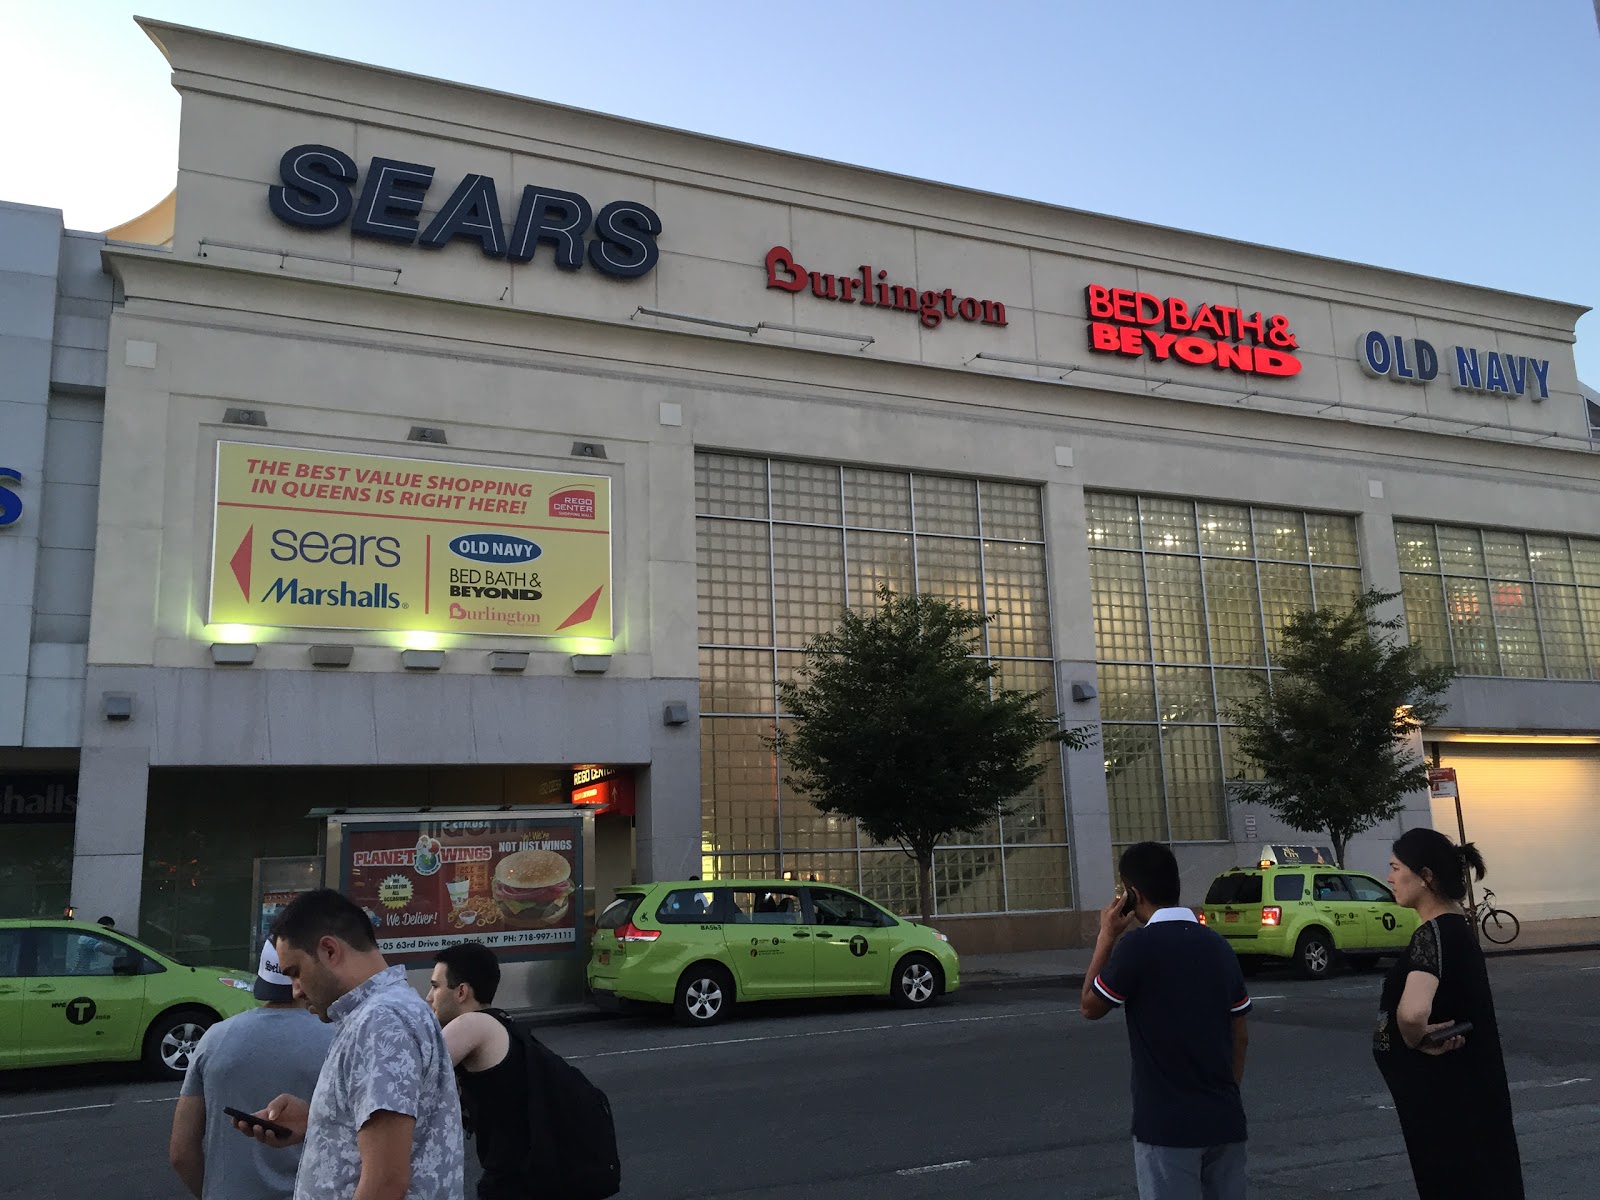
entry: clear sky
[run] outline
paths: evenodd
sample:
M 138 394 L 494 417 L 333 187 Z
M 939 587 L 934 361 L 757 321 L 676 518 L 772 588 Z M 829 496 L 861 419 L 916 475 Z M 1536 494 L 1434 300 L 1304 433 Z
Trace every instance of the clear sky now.
M 163 58 L 131 20 L 134 13 L 811 155 L 1167 225 L 1600 307 L 1600 33 L 1592 0 L 1236 0 L 1221 5 L 1162 0 L 798 0 L 677 0 L 671 3 L 288 0 L 141 0 L 0 0 L 6 48 L 0 73 L 6 147 L 0 155 L 0 199 L 62 208 L 71 227 L 99 230 L 141 213 L 174 184 L 179 106 Z M 1579 376 L 1600 385 L 1600 314 L 1579 322 Z

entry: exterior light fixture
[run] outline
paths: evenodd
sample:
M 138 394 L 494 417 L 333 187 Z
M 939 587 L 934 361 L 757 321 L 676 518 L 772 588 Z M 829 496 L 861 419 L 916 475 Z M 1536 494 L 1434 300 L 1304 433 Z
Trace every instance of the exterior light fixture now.
M 1071 699 L 1075 702 L 1084 702 L 1095 699 L 1098 695 L 1095 685 L 1086 681 L 1073 681 L 1070 689 Z
M 668 727 L 681 726 L 688 723 L 689 719 L 688 705 L 682 701 L 670 701 L 663 708 L 663 724 Z
M 337 644 L 314 644 L 309 647 L 309 657 L 313 666 L 324 667 L 349 667 L 353 658 L 353 646 Z
M 424 443 L 442 445 L 448 444 L 445 432 L 442 428 L 415 426 L 410 428 L 408 435 L 408 440 Z
M 494 672 L 511 673 L 526 671 L 529 658 L 528 652 L 510 651 L 494 651 L 489 654 L 490 669 Z
M 578 674 L 603 674 L 608 670 L 611 662 L 611 656 L 598 654 L 572 654 L 569 661 L 572 671 Z
M 264 428 L 268 425 L 264 410 L 248 408 L 227 408 L 223 417 L 223 423 Z
M 125 722 L 131 719 L 133 708 L 133 696 L 125 693 L 108 693 L 102 695 L 102 710 L 105 720 L 113 722 Z
M 215 665 L 249 666 L 253 664 L 257 656 L 258 648 L 257 643 L 213 643 L 210 647 L 211 659 Z
M 420 671 L 436 671 L 442 668 L 446 653 L 442 650 L 408 649 L 402 651 L 400 656 L 404 669 Z

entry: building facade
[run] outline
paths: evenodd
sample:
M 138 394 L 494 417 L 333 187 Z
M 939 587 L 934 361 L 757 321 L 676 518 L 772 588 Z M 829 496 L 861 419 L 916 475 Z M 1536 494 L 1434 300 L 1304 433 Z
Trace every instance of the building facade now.
M 915 906 L 910 861 L 796 796 L 769 738 L 785 721 L 776 690 L 843 606 L 871 608 L 881 585 L 947 595 L 990 616 L 985 648 L 1001 675 L 1098 735 L 1090 749 L 1050 753 L 1039 785 L 989 828 L 940 849 L 936 864 L 940 924 L 965 949 L 1065 944 L 1111 892 L 1120 847 L 1153 836 L 1178 848 L 1189 895 L 1287 832 L 1228 793 L 1237 762 L 1227 705 L 1274 671 L 1283 617 L 1308 603 L 1347 603 L 1367 585 L 1402 594 L 1409 635 L 1461 672 L 1445 725 L 1425 732 L 1426 752 L 1458 773 L 1467 833 L 1483 846 L 1499 897 L 1526 917 L 1600 914 L 1600 886 L 1583 867 L 1600 849 L 1600 469 L 1570 347 L 1582 308 L 906 179 L 150 22 L 184 103 L 171 236 L 103 247 L 109 326 L 102 457 L 69 464 L 99 487 L 81 717 L 41 718 L 78 771 L 70 898 L 180 953 L 237 952 L 254 923 L 262 859 L 322 854 L 330 811 L 554 808 L 613 784 L 629 795 L 594 818 L 584 882 L 591 904 L 630 879 L 790 874 L 849 884 L 903 910 Z M 1457 818 L 1419 795 L 1396 822 L 1353 843 L 1352 863 L 1377 869 L 1399 828 Z

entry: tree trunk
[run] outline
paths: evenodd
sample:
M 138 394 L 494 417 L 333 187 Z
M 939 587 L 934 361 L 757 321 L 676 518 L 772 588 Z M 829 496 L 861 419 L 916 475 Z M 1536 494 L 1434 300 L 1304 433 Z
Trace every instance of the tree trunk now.
M 1344 864 L 1345 854 L 1349 838 L 1344 837 L 1330 829 L 1329 832 L 1336 865 L 1342 868 Z
M 916 855 L 918 871 L 919 905 L 923 925 L 930 925 L 933 917 L 932 855 L 931 851 L 924 854 L 920 852 Z

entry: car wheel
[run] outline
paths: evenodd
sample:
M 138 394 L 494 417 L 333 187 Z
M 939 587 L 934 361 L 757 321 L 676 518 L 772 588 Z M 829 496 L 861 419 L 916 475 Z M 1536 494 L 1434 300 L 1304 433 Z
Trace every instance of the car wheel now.
M 1302 977 L 1309 979 L 1320 979 L 1326 977 L 1333 965 L 1334 947 L 1326 934 L 1318 930 L 1311 930 L 1302 935 L 1297 944 L 1295 955 L 1296 966 Z
M 723 1020 L 732 1009 L 734 1002 L 734 983 L 726 969 L 714 963 L 698 964 L 686 972 L 679 981 L 674 1004 L 674 1015 L 681 1024 L 692 1026 L 708 1026 Z
M 909 1008 L 921 1008 L 930 1004 L 941 994 L 943 981 L 938 965 L 932 958 L 922 954 L 912 954 L 903 959 L 896 967 L 891 986 L 891 994 L 896 1004 Z
M 182 1008 L 163 1014 L 150 1027 L 144 1040 L 143 1061 L 149 1073 L 159 1078 L 171 1080 L 183 1080 L 192 1059 L 194 1051 L 206 1029 L 217 1021 L 215 1015 L 206 1010 L 197 1008 Z

